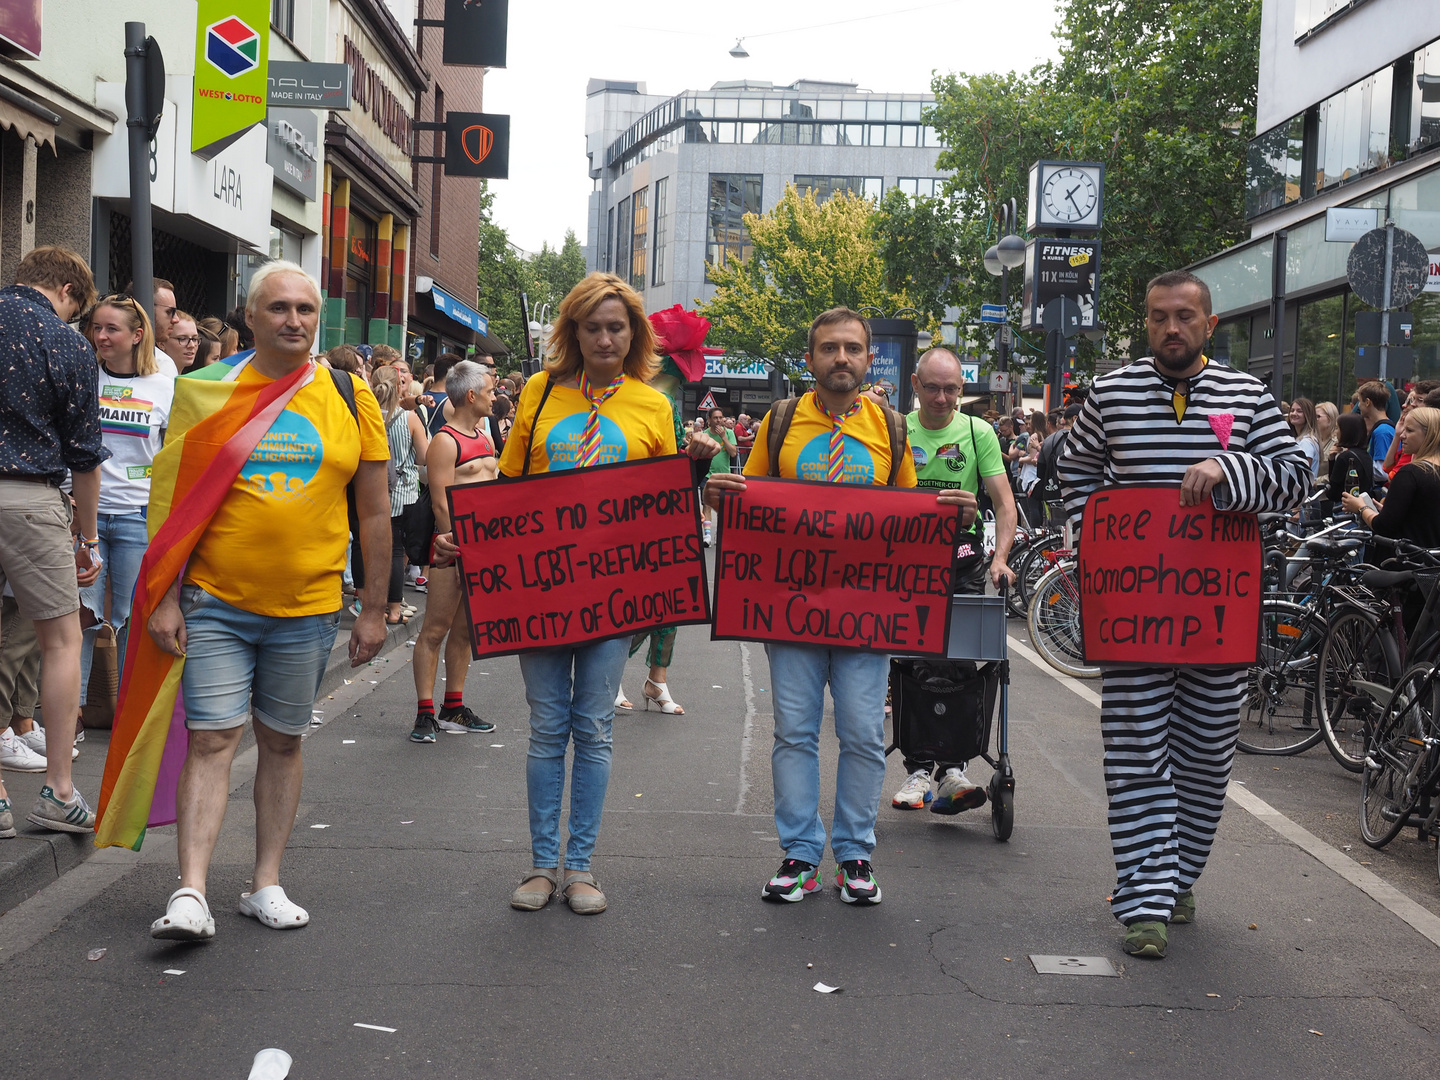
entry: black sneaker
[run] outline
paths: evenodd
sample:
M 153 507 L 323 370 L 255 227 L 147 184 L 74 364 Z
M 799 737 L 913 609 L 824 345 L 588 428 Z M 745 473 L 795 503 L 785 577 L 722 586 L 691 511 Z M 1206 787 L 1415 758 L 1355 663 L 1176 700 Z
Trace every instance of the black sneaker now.
M 436 743 L 438 729 L 435 715 L 427 711 L 419 711 L 417 715 L 413 729 L 409 737 L 411 742 L 420 743 Z
M 482 719 L 467 706 L 462 705 L 454 710 L 442 708 L 438 718 L 439 722 L 446 722 L 458 725 L 468 732 L 477 733 L 489 733 L 495 731 L 495 725 Z
M 818 869 L 812 864 L 799 860 L 786 858 L 777 872 L 762 889 L 762 900 L 777 902 L 798 902 L 807 895 L 818 892 L 820 888 Z
M 842 901 L 848 904 L 877 905 L 881 902 L 881 890 L 875 878 L 871 864 L 868 860 L 846 860 L 837 866 L 835 879 Z

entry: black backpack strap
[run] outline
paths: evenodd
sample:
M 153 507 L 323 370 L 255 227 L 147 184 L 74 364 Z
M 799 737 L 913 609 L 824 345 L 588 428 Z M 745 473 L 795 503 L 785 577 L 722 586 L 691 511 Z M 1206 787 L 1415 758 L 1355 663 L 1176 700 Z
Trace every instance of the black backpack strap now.
M 527 437 L 526 449 L 521 476 L 528 476 L 530 469 L 531 455 L 538 420 L 555 385 L 552 373 L 546 372 L 546 384 L 535 412 L 531 419 Z
M 767 449 L 769 461 L 768 476 L 777 478 L 780 476 L 779 465 L 779 456 L 800 399 L 796 397 L 789 397 L 773 403 L 770 411 L 767 435 Z
M 908 438 L 905 417 L 887 405 L 879 405 L 886 420 L 889 433 L 891 456 L 891 468 L 887 482 L 889 486 L 894 486 L 898 477 Z
M 353 380 L 348 372 L 326 367 L 326 368 L 337 391 L 346 405 L 359 430 L 358 411 Z M 350 531 L 358 536 L 358 513 L 353 476 L 346 488 L 347 509 Z

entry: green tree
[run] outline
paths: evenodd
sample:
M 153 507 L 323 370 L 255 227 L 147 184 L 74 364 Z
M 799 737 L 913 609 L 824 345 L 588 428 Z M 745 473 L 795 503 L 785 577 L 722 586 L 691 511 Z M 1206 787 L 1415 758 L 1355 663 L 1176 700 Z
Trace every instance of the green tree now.
M 542 245 L 542 250 L 531 259 L 536 291 L 530 298 L 533 304 L 550 303 L 553 309 L 586 274 L 585 256 L 573 229 L 567 231 L 562 246 L 558 251 L 549 247 L 548 243 Z
M 477 277 L 479 310 L 489 318 L 489 335 L 502 341 L 511 351 L 511 359 L 517 361 L 525 352 L 525 331 L 521 317 L 520 296 L 522 292 L 532 292 L 535 287 L 534 269 L 530 260 L 521 255 L 510 241 L 507 231 L 493 220 L 493 194 L 485 183 L 482 188 L 478 233 L 478 256 Z
M 1108 326 L 1107 347 L 1113 358 L 1142 355 L 1145 348 L 1143 302 L 1145 281 L 1161 271 L 1178 268 L 1244 238 L 1245 143 L 1253 135 L 1261 0 L 1061 0 L 1060 58 L 1024 73 L 937 76 L 932 85 L 938 101 L 929 115 L 945 146 L 939 166 L 955 172 L 946 189 L 958 218 L 958 300 L 973 321 L 980 302 L 996 298 L 996 284 L 982 268 L 981 253 L 996 237 L 997 204 L 1014 197 L 1024 213 L 1028 168 L 1041 157 L 1105 162 L 1105 218 L 1102 230 L 1100 318 Z
M 710 302 L 699 304 L 698 311 L 713 321 L 709 341 L 743 357 L 779 360 L 792 371 L 801 363 L 810 321 L 820 312 L 836 306 L 859 308 L 870 304 L 888 311 L 909 304 L 904 291 L 888 288 L 876 230 L 877 214 L 873 202 L 846 192 L 818 205 L 812 192 L 801 195 L 789 183 L 776 207 L 762 215 L 746 214 L 743 221 L 750 234 L 752 254 L 746 261 L 732 260 L 722 267 L 707 267 L 718 288 Z

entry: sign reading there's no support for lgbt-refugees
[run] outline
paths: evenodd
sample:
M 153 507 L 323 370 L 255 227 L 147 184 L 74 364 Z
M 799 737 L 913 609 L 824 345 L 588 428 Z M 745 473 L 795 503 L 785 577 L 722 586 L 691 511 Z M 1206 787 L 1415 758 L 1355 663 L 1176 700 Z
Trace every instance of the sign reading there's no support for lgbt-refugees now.
M 460 573 L 475 658 L 582 644 L 661 627 L 709 622 L 710 615 L 697 497 L 688 456 L 675 456 L 540 474 L 526 478 L 456 486 L 448 490 L 452 528 L 460 553 Z

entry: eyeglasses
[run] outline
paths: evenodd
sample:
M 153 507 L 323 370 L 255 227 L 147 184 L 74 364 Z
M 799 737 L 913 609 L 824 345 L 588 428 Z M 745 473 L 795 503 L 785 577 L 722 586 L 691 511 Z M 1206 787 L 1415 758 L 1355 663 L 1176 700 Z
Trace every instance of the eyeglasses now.
M 198 335 L 191 336 L 187 335 L 172 335 L 170 339 L 183 345 L 197 345 L 200 339 Z
M 935 396 L 957 397 L 963 392 L 963 388 L 956 385 L 938 385 L 925 382 L 921 382 L 920 387 L 927 394 Z

